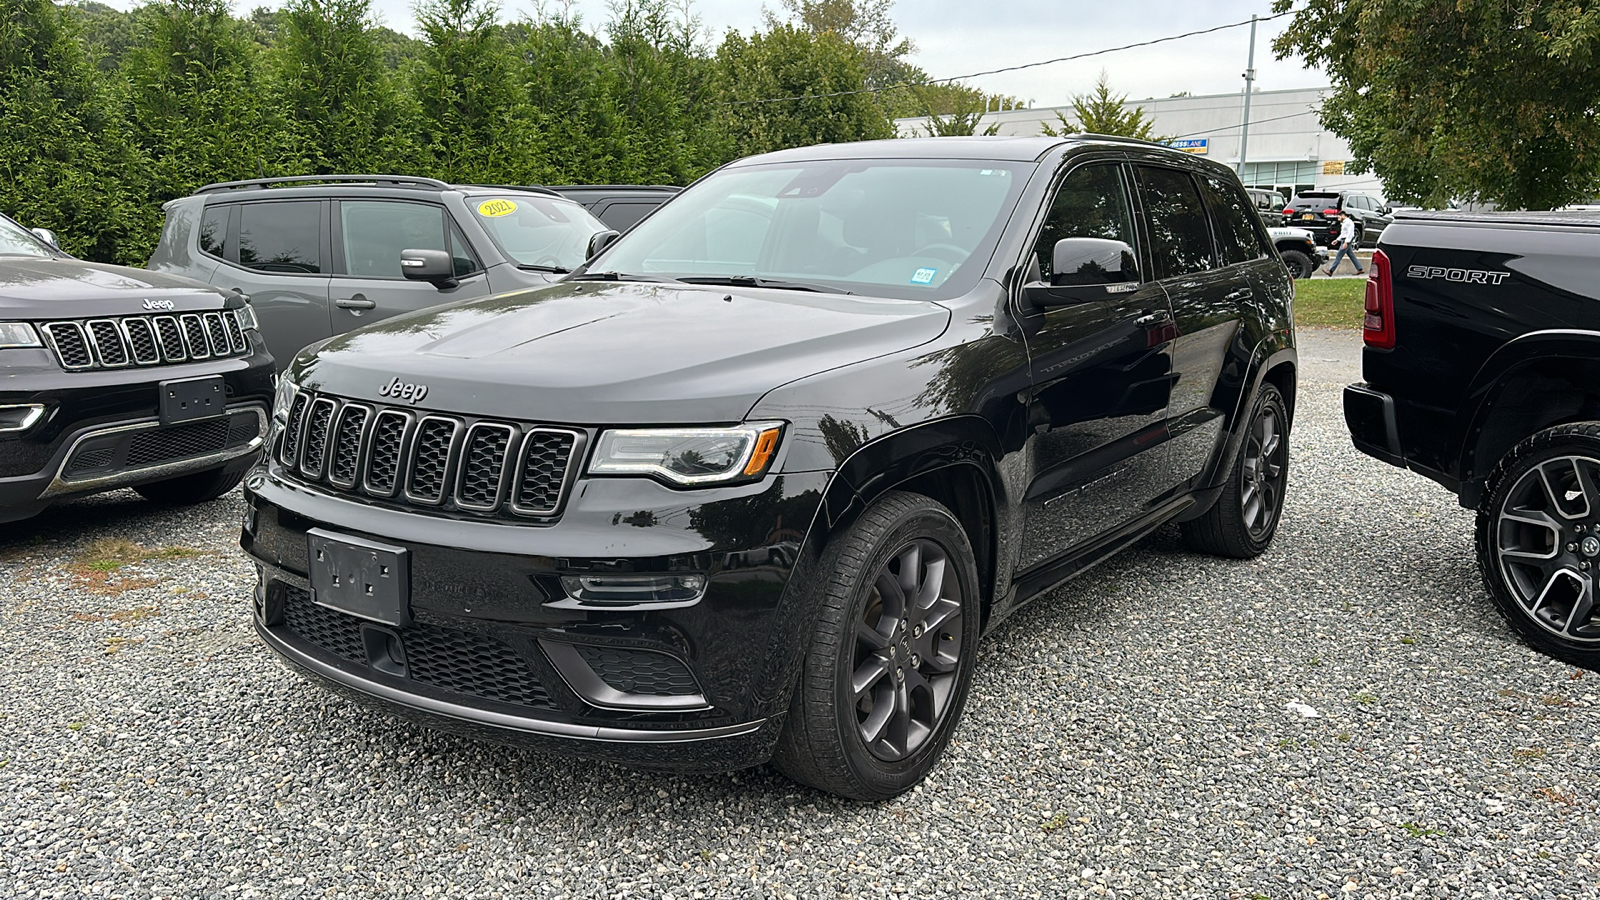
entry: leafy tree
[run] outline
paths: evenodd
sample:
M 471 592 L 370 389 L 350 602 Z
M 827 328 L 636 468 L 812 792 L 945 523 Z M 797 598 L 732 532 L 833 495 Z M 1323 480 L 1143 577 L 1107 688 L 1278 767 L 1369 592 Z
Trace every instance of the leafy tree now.
M 276 74 L 274 95 L 285 121 L 287 141 L 286 155 L 295 171 L 323 173 L 384 171 L 409 164 L 414 156 L 404 122 L 403 108 L 383 59 L 370 11 L 370 0 L 292 0 L 281 10 L 281 26 L 272 57 Z
M 415 10 L 427 46 L 413 71 L 412 88 L 421 109 L 421 141 L 435 175 L 449 181 L 471 183 L 537 183 L 543 173 L 534 111 L 518 78 L 516 59 L 497 21 L 499 6 L 492 0 L 423 0 Z
M 127 137 L 127 125 L 113 94 L 83 49 L 73 10 L 59 9 L 48 0 L 0 0 L 0 198 L 5 212 L 28 225 L 53 228 L 69 252 L 95 260 L 137 263 L 147 256 L 155 238 L 156 212 L 135 190 L 146 173 L 147 161 Z
M 612 92 L 614 121 L 614 177 L 616 181 L 686 183 L 707 167 L 704 133 L 711 127 L 709 96 L 716 73 L 702 55 L 698 42 L 699 22 L 684 6 L 674 11 L 671 0 L 616 0 L 608 29 L 611 40 L 609 55 L 616 79 Z
M 1040 123 L 1043 134 L 1054 136 L 1075 133 L 1087 133 L 1126 137 L 1152 141 L 1164 140 L 1153 133 L 1153 123 L 1146 117 L 1142 106 L 1128 110 L 1126 104 L 1127 96 L 1112 93 L 1106 73 L 1102 71 L 1091 94 L 1074 95 L 1072 106 L 1077 121 L 1070 120 L 1065 114 L 1058 112 L 1059 130 L 1047 123 Z
M 738 156 L 798 146 L 892 137 L 892 126 L 873 95 L 865 91 L 864 72 L 856 47 L 833 32 L 811 33 L 783 23 L 748 38 L 730 31 L 717 51 L 723 129 Z
M 914 42 L 899 35 L 890 13 L 894 0 L 781 0 L 781 8 L 788 13 L 788 22 L 814 34 L 832 33 L 839 36 L 859 49 L 865 86 L 875 89 L 882 89 L 898 83 L 926 81 L 926 76 L 914 77 L 921 72 L 904 60 L 916 51 Z M 764 10 L 767 28 L 771 30 L 785 22 L 772 11 Z
M 1459 196 L 1475 196 L 1515 208 L 1548 209 L 1594 193 L 1600 168 L 1600 120 L 1593 108 L 1600 91 L 1600 66 L 1595 47 L 1600 36 L 1600 13 L 1579 0 L 1516 4 L 1486 0 L 1310 0 L 1273 45 L 1279 58 L 1294 54 L 1326 73 L 1333 86 L 1320 111 L 1322 124 L 1348 141 L 1353 155 L 1347 173 L 1377 172 L 1391 197 L 1431 206 Z M 1274 10 L 1289 10 L 1288 0 L 1278 0 Z
M 230 17 L 225 0 L 164 0 L 145 9 L 137 43 L 124 58 L 123 71 L 128 83 L 130 115 L 136 140 L 155 161 L 146 193 L 156 202 L 187 194 L 203 183 L 254 176 L 265 172 L 271 163 L 270 138 L 275 132 L 256 72 L 256 48 L 237 20 Z
M 101 72 L 112 73 L 117 72 L 122 58 L 136 41 L 138 9 L 128 13 L 91 0 L 70 8 L 76 13 L 81 39 L 88 48 Z

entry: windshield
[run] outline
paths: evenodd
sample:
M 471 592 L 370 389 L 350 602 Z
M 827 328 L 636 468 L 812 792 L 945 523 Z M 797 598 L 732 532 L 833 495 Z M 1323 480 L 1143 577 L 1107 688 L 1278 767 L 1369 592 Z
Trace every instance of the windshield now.
M 0 256 L 21 256 L 43 258 L 51 258 L 56 254 L 26 229 L 7 218 L 0 216 Z
M 977 282 L 1032 165 L 960 160 L 825 160 L 723 169 L 673 199 L 588 266 L 589 271 L 688 279 L 752 279 L 902 299 L 948 299 L 970 290 Z
M 587 255 L 589 239 L 607 227 L 578 204 L 553 197 L 525 196 L 485 197 L 468 197 L 467 203 L 478 221 L 503 253 L 518 265 L 565 271 L 581 266 Z

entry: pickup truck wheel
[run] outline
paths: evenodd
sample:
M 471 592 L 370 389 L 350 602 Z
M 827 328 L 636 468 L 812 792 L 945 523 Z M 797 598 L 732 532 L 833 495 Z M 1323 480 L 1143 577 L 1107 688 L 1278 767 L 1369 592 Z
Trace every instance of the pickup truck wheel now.
M 1294 250 L 1280 251 L 1280 256 L 1294 279 L 1307 279 L 1311 277 L 1314 270 L 1314 265 L 1310 256 L 1302 251 Z
M 1288 416 L 1281 392 L 1272 383 L 1263 383 L 1258 393 L 1239 449 L 1221 495 L 1204 515 L 1180 525 L 1183 541 L 1190 549 L 1219 556 L 1244 559 L 1256 557 L 1270 545 L 1281 515 L 1288 475 Z
M 1503 617 L 1533 647 L 1554 657 L 1582 667 L 1600 670 L 1600 607 L 1596 601 L 1596 575 L 1600 561 L 1600 422 L 1558 425 L 1526 439 L 1505 456 L 1490 477 L 1478 514 L 1476 541 L 1478 561 L 1486 587 Z
M 245 477 L 245 469 L 225 476 L 222 469 L 216 469 L 145 484 L 137 485 L 133 489 L 150 501 L 168 505 L 190 505 L 216 499 L 236 487 Z
M 811 590 L 820 610 L 773 764 L 790 778 L 824 791 L 859 800 L 884 800 L 910 789 L 928 774 L 945 748 L 962 712 L 975 661 L 979 613 L 976 567 L 968 539 L 952 513 L 936 501 L 917 494 L 890 491 L 825 548 L 821 570 L 832 574 Z

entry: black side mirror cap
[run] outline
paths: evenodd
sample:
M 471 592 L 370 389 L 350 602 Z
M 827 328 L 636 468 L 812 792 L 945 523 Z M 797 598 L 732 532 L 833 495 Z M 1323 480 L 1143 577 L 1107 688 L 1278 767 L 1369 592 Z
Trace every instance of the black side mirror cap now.
M 591 259 L 607 248 L 621 236 L 619 231 L 612 230 L 603 230 L 592 235 L 588 242 L 586 259 Z
M 403 275 L 406 279 L 430 282 L 441 289 L 455 287 L 458 283 L 454 273 L 454 263 L 447 251 L 427 249 L 404 249 L 400 255 L 400 262 Z

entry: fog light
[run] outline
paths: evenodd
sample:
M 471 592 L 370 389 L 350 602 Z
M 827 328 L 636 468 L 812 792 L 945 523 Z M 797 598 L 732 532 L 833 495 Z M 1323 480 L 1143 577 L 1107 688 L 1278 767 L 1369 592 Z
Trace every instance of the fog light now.
M 625 575 L 609 574 L 604 575 L 564 576 L 560 579 L 562 587 L 570 599 L 586 605 L 628 605 L 669 603 L 682 604 L 697 602 L 705 592 L 706 576 L 698 574 L 633 574 Z

